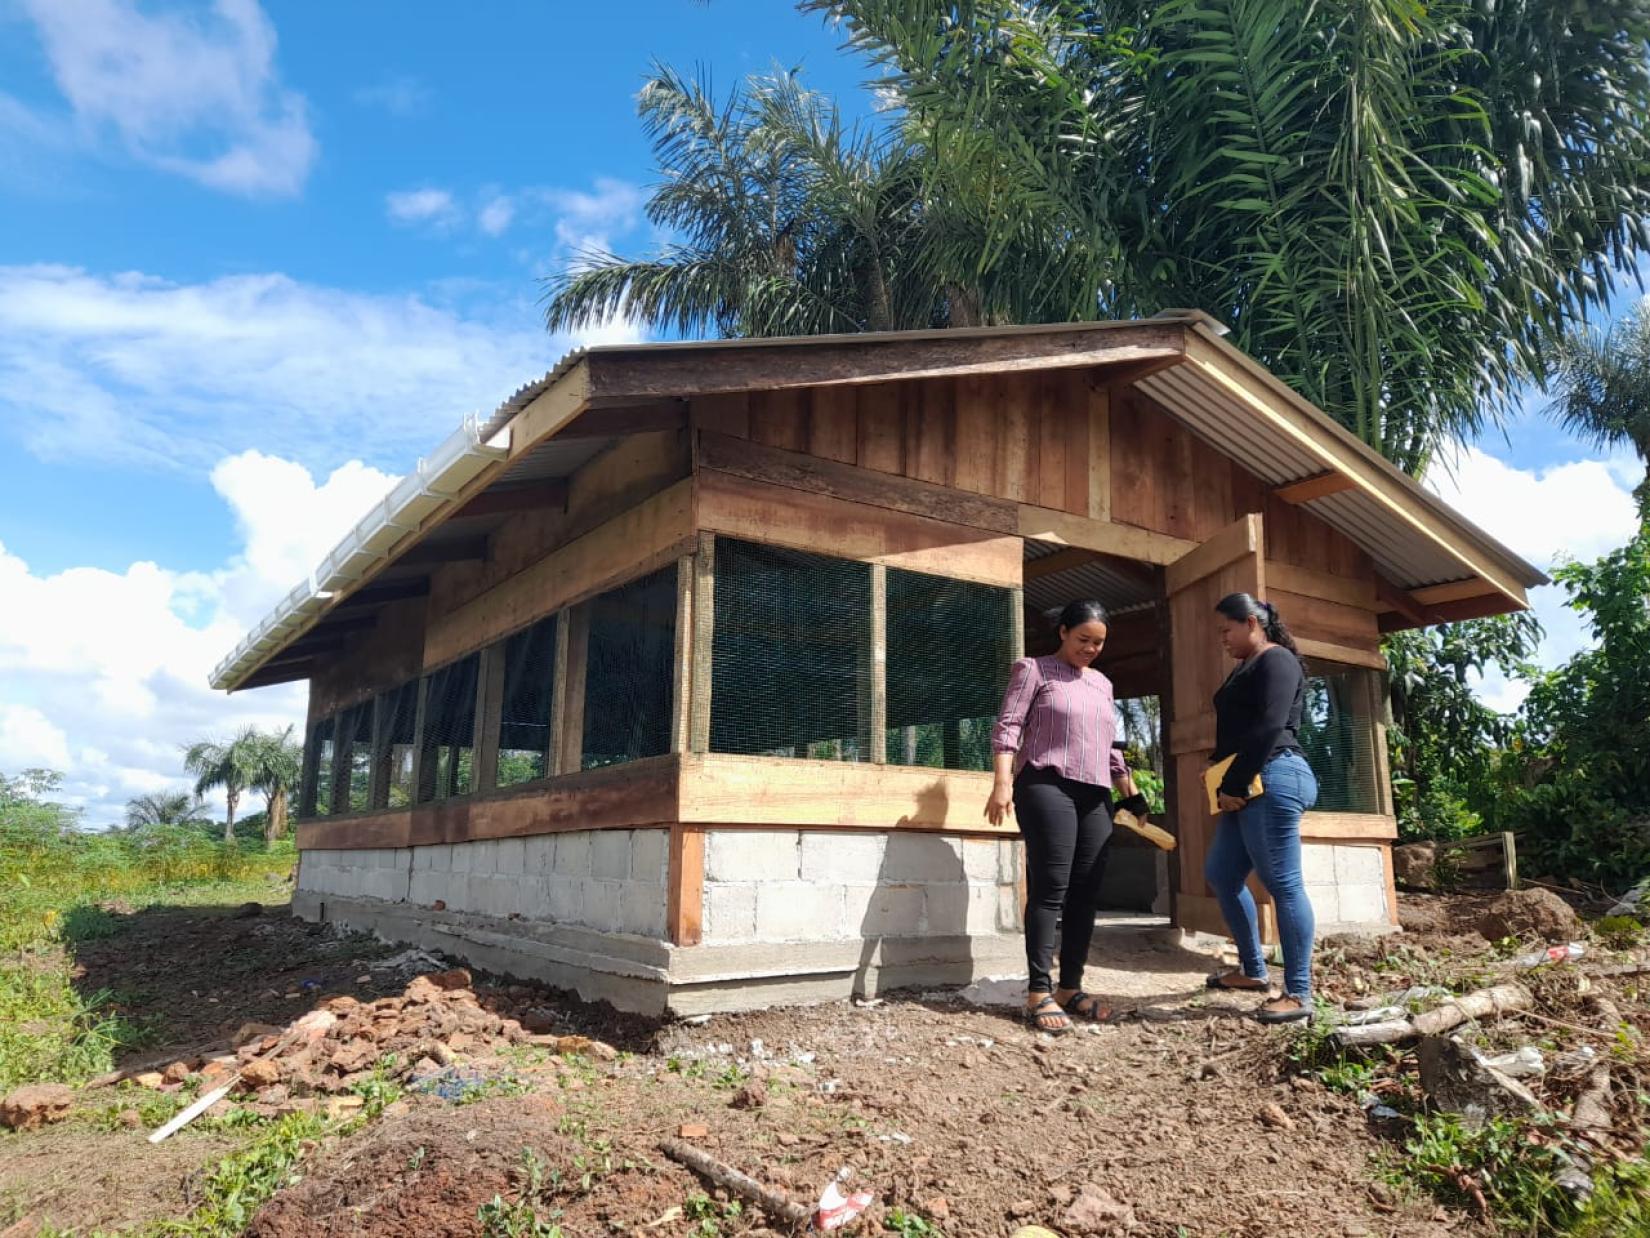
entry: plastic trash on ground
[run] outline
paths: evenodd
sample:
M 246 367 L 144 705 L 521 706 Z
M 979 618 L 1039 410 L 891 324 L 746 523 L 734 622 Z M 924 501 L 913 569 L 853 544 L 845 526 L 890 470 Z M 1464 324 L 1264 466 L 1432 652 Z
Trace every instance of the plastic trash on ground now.
M 1342 1026 L 1357 1026 L 1405 1019 L 1408 1013 L 1403 1006 L 1385 1005 L 1365 1010 L 1349 1010 L 1340 1015 L 1337 1021 Z
M 1552 946 L 1543 951 L 1523 955 L 1513 959 L 1513 965 L 1521 969 L 1528 969 L 1547 964 L 1571 961 L 1584 956 L 1586 948 L 1582 943 L 1573 942 L 1566 945 Z
M 1524 1078 L 1542 1075 L 1546 1070 L 1546 1064 L 1540 1049 L 1532 1045 L 1525 1045 L 1515 1051 L 1490 1057 L 1479 1057 L 1483 1063 L 1512 1078 Z
M 1611 916 L 1627 915 L 1638 916 L 1650 908 L 1650 877 L 1647 877 L 1632 888 L 1614 905 L 1605 914 Z
M 852 1224 L 874 1200 L 874 1195 L 866 1190 L 844 1195 L 844 1189 L 853 1172 L 851 1168 L 845 1166 L 826 1187 L 820 1198 L 814 1219 L 814 1227 L 820 1231 L 842 1229 Z

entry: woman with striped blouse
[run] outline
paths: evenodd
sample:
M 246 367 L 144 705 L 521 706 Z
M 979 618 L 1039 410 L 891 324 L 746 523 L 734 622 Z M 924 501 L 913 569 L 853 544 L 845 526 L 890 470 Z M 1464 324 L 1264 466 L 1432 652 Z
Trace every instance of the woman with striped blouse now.
M 1060 647 L 1055 654 L 1016 661 L 993 734 L 995 783 L 984 813 L 994 826 L 1013 811 L 1025 842 L 1028 894 L 1024 917 L 1030 980 L 1026 1002 L 1028 1020 L 1039 1030 L 1058 1034 L 1071 1029 L 1071 1016 L 1099 1021 L 1110 1013 L 1097 998 L 1081 991 L 1082 977 L 1092 936 L 1107 844 L 1112 832 L 1111 793 L 1114 780 L 1128 776 L 1121 752 L 1112 745 L 1119 731 L 1111 681 L 1090 666 L 1106 643 L 1107 615 L 1099 602 L 1079 601 L 1068 604 L 1059 616 Z M 1058 988 L 1050 973 L 1057 924 L 1062 923 Z

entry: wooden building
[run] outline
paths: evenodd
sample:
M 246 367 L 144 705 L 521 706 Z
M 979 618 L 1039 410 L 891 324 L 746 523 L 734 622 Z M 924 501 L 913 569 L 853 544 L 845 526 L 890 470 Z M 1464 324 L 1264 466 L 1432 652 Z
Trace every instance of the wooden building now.
M 1297 634 L 1313 675 L 1304 743 L 1324 785 L 1321 803 L 1305 820 L 1306 877 L 1323 928 L 1391 926 L 1393 812 L 1385 752 L 1382 632 L 1521 609 L 1542 575 L 1453 512 L 1228 343 L 1208 317 L 1189 311 L 1138 322 L 598 348 L 572 355 L 481 423 L 472 420 L 397 487 L 215 672 L 214 686 L 234 690 L 307 678 L 310 696 L 296 904 L 299 914 L 358 925 L 636 1009 L 689 1012 L 1022 972 L 1020 862 L 1013 829 L 986 825 L 990 728 L 1010 661 L 1049 640 L 1044 613 L 1075 597 L 1097 597 L 1114 615 L 1101 665 L 1123 696 L 1158 702 L 1174 855 L 1118 847 L 1108 894 L 1122 906 L 1165 906 L 1179 926 L 1223 931 L 1200 869 L 1213 824 L 1198 802 L 1213 732 L 1212 694 L 1227 669 L 1214 632 L 1213 602 L 1239 589 L 1273 600 Z

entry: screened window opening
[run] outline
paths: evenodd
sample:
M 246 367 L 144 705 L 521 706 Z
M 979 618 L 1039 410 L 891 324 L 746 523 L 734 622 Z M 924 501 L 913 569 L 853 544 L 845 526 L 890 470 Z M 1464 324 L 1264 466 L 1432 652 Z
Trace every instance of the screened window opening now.
M 871 572 L 867 564 L 718 537 L 715 546 L 715 596 L 709 748 L 712 752 L 850 761 L 871 760 L 869 731 L 872 677 Z
M 306 764 L 303 791 L 300 798 L 300 817 L 326 816 L 331 812 L 333 779 L 335 719 L 330 717 L 319 721 L 312 727 L 306 752 Z
M 887 760 L 889 764 L 982 771 L 991 769 L 990 734 L 1015 657 L 1012 590 L 889 568 L 886 583 L 886 642 Z
M 1299 743 L 1319 782 L 1318 812 L 1376 813 L 1380 811 L 1376 715 L 1378 688 L 1373 672 L 1355 668 L 1309 667 Z
M 474 788 L 474 748 L 476 703 L 479 655 L 473 654 L 426 676 L 426 699 L 419 795 L 420 802 L 468 795 Z
M 369 700 L 343 711 L 339 716 L 337 737 L 339 749 L 335 776 L 339 785 L 335 791 L 339 812 L 364 812 L 371 808 L 372 752 L 374 702 Z
M 508 638 L 505 643 L 499 745 L 496 785 L 502 788 L 545 777 L 551 772 L 550 756 L 552 700 L 555 670 L 556 620 L 554 616 Z
M 378 697 L 378 717 L 379 733 L 377 751 L 380 778 L 374 804 L 378 808 L 402 808 L 410 806 L 414 798 L 413 770 L 416 745 L 416 724 L 418 681 L 414 679 Z
M 585 660 L 585 694 L 580 768 L 591 769 L 668 753 L 670 747 L 677 589 L 677 569 L 672 565 L 587 602 L 589 624 Z

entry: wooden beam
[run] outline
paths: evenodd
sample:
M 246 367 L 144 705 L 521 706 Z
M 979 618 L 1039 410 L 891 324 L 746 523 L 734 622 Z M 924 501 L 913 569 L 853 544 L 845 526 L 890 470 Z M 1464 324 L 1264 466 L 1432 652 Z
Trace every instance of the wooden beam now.
M 1397 823 L 1393 816 L 1382 814 L 1345 813 L 1309 811 L 1301 816 L 1300 835 L 1305 840 L 1390 840 L 1397 838 Z
M 485 560 L 488 554 L 488 539 L 485 535 L 437 542 L 426 541 L 410 549 L 397 560 L 397 565 L 408 565 L 441 564 L 466 561 Z
M 667 930 L 670 941 L 677 946 L 692 946 L 700 944 L 702 937 L 702 915 L 704 880 L 705 831 L 700 828 L 675 824 L 670 831 L 667 908 Z
M 461 519 L 508 514 L 566 507 L 569 494 L 569 483 L 567 479 L 553 479 L 485 490 L 453 511 L 451 519 Z
M 1087 516 L 1093 520 L 1110 521 L 1112 511 L 1111 390 L 1103 385 L 1103 371 L 1091 376 L 1088 406 L 1089 419 Z
M 590 363 L 586 358 L 578 361 L 510 420 L 509 427 L 509 459 L 514 460 L 560 430 L 586 409 L 590 401 Z
M 700 468 L 780 486 L 817 493 L 850 502 L 1007 534 L 1018 533 L 1018 516 L 1013 503 L 954 488 L 918 481 L 704 431 L 699 436 Z
M 1411 594 L 1403 590 L 1381 575 L 1376 575 L 1376 596 L 1384 609 L 1395 611 L 1418 626 L 1429 626 L 1440 621 L 1436 611 L 1421 603 Z
M 694 667 L 694 641 L 695 629 L 693 611 L 695 560 L 693 555 L 686 555 L 677 560 L 675 621 L 673 639 L 673 650 L 670 752 L 681 753 L 689 750 L 691 737 L 691 709 Z
M 1096 370 L 1096 379 L 1113 390 L 1133 386 L 1147 378 L 1181 363 L 1184 359 L 1183 355 L 1175 354 L 1107 366 Z
M 234 691 L 246 690 L 266 686 L 271 686 L 309 678 L 314 670 L 314 662 L 308 658 L 274 667 L 266 665 L 242 682 Z
M 1432 607 L 1440 604 L 1484 597 L 1496 593 L 1493 584 L 1478 578 L 1471 578 L 1418 588 L 1410 591 L 1410 595 L 1419 606 Z
M 1165 593 L 1171 596 L 1246 556 L 1261 553 L 1264 545 L 1261 518 L 1257 513 L 1251 513 L 1226 526 L 1212 537 L 1169 564 L 1165 574 Z
M 587 659 L 590 624 L 590 607 L 585 602 L 565 610 L 557 631 L 566 629 L 567 641 L 557 680 L 562 696 L 562 709 L 557 721 L 557 757 L 554 768 L 558 774 L 567 775 L 582 772 L 587 676 Z
M 426 576 L 417 579 L 387 582 L 364 587 L 342 599 L 325 612 L 324 618 L 351 609 L 365 607 L 374 607 L 393 602 L 428 596 L 431 589 L 431 582 Z
M 693 633 L 692 638 L 692 677 L 690 694 L 688 748 L 692 753 L 704 753 L 709 750 L 712 702 L 712 673 L 715 621 L 715 540 L 712 534 L 702 532 L 697 536 L 692 592 Z
M 875 563 L 871 568 L 871 632 L 870 663 L 868 668 L 869 688 L 869 709 L 865 730 L 872 764 L 886 765 L 887 747 L 887 568 Z
M 707 471 L 700 474 L 697 495 L 698 526 L 737 538 L 989 584 L 1012 587 L 1020 584 L 1024 550 L 1019 538 L 864 505 Z
M 1345 577 L 1268 559 L 1265 567 L 1268 588 L 1319 599 L 1374 612 L 1382 609 L 1377 597 L 1376 583 L 1364 577 Z
M 554 436 L 557 441 L 565 441 L 613 438 L 683 428 L 687 422 L 687 405 L 683 400 L 672 399 L 637 405 L 618 407 L 589 408 L 558 431 Z
M 473 733 L 475 737 L 473 791 L 486 792 L 496 787 L 506 664 L 506 642 L 499 641 L 481 650 L 478 672 L 476 712 Z
M 1357 483 L 1351 477 L 1337 471 L 1330 470 L 1273 488 L 1273 494 L 1282 501 L 1291 504 L 1302 504 L 1357 488 Z
M 903 333 L 868 337 L 847 336 L 729 342 L 724 344 L 653 345 L 644 350 L 591 353 L 583 362 L 590 372 L 589 398 L 606 403 L 651 396 L 688 397 L 711 393 L 863 384 L 912 379 L 1094 366 L 1178 355 L 1188 332 L 1180 323 L 1075 326 L 1005 332 L 996 328 Z
M 1024 538 L 1054 542 L 1096 550 L 1119 558 L 1157 565 L 1171 564 L 1199 545 L 1193 541 L 1154 532 L 1131 525 L 1083 517 L 1069 513 L 1022 504 L 1018 509 L 1018 533 Z
M 1384 655 L 1377 650 L 1363 649 L 1329 642 L 1298 638 L 1295 642 L 1302 657 L 1384 671 L 1388 665 Z

